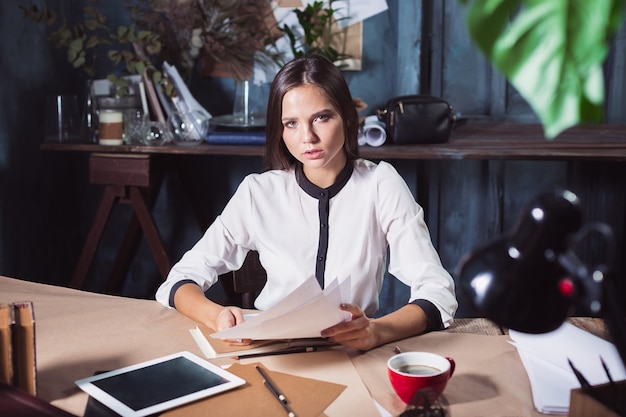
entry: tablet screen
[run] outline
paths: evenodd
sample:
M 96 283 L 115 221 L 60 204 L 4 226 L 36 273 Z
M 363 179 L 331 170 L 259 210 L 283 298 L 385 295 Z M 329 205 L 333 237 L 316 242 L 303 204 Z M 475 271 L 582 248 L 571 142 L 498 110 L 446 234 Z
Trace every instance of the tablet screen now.
M 124 416 L 145 416 L 221 392 L 245 384 L 244 380 L 188 352 L 183 352 L 76 381 L 77 385 L 96 399 L 113 410 Z

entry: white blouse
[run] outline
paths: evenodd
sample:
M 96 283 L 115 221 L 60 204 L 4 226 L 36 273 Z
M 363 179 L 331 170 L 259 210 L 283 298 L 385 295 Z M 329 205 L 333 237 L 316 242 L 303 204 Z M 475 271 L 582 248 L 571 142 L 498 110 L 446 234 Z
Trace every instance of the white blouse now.
M 325 284 L 350 277 L 353 303 L 359 305 L 370 317 L 378 308 L 378 297 L 382 286 L 389 246 L 389 273 L 411 288 L 407 301 L 425 300 L 433 304 L 440 313 L 444 327 L 449 326 L 457 307 L 452 276 L 442 267 L 423 218 L 423 209 L 415 201 L 404 180 L 391 165 L 385 162 L 375 163 L 361 159 L 354 161 L 353 171 L 347 170 L 344 182 L 322 189 L 315 186 L 296 170 L 275 170 L 247 175 L 222 212 L 201 238 L 172 268 L 167 278 L 156 293 L 157 301 L 173 308 L 173 294 L 182 281 L 194 281 L 205 291 L 218 280 L 218 276 L 241 267 L 249 250 L 258 250 L 260 261 L 267 273 L 267 283 L 255 301 L 255 308 L 265 311 L 285 297 L 309 277 L 322 273 Z

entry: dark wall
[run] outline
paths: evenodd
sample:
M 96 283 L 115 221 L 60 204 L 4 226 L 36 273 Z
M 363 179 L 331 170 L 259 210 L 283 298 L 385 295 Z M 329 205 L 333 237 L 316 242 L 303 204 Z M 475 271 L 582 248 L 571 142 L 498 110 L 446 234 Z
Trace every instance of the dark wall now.
M 0 274 L 67 286 L 100 198 L 101 187 L 88 185 L 86 155 L 78 153 L 40 152 L 43 135 L 45 96 L 52 94 L 82 91 L 86 77 L 68 66 L 63 53 L 49 44 L 45 27 L 23 19 L 17 6 L 26 2 L 11 0 L 0 2 L 0 211 Z M 619 236 L 619 250 L 623 251 L 624 219 L 623 164 L 582 162 L 482 161 L 392 161 L 426 209 L 430 231 L 443 263 L 451 273 L 463 253 L 512 227 L 523 205 L 538 192 L 559 187 L 572 188 L 583 201 L 587 219 L 609 222 Z M 448 99 L 462 114 L 477 119 L 537 120 L 522 99 L 497 75 L 472 46 L 464 30 L 464 9 L 455 2 L 399 2 L 389 2 L 389 11 L 364 21 L 363 71 L 344 73 L 354 96 L 362 98 L 368 104 L 367 115 L 393 96 L 427 91 Z M 183 190 L 187 184 L 193 188 L 207 219 L 214 219 L 245 174 L 262 170 L 261 157 L 182 157 L 186 173 L 168 171 L 152 212 L 173 262 L 200 237 L 201 233 Z M 122 204 L 115 209 L 90 274 L 89 290 L 102 291 L 121 239 L 121 235 L 132 212 Z M 123 295 L 149 298 L 161 280 L 146 243 L 142 241 L 122 291 Z M 195 96 L 213 115 L 228 112 L 232 91 L 231 80 L 195 77 L 189 85 Z M 623 55 L 623 32 L 606 68 L 610 79 L 607 111 L 611 122 L 623 122 Z M 382 313 L 406 301 L 404 287 L 390 278 L 383 289 Z M 122 0 L 100 2 L 110 22 L 127 22 Z M 59 0 L 47 4 L 76 20 L 80 15 L 79 1 Z M 476 315 L 461 296 L 460 316 Z M 584 257 L 594 258 L 593 248 L 582 246 Z M 433 30 L 423 34 L 422 14 Z
M 574 191 L 581 200 L 585 221 L 607 223 L 612 227 L 617 238 L 617 254 L 624 253 L 624 239 L 626 204 L 623 190 L 626 167 L 623 163 L 550 161 L 431 161 L 424 164 L 424 175 L 428 176 L 426 187 L 417 194 L 429 214 L 429 226 L 445 267 L 452 271 L 462 255 L 478 244 L 488 241 L 514 227 L 525 205 L 538 194 L 558 188 Z M 510 86 L 472 46 L 465 29 L 465 9 L 456 2 L 442 2 L 429 0 L 424 3 L 430 11 L 431 20 L 430 47 L 422 56 L 423 70 L 428 72 L 428 85 L 422 84 L 422 90 L 444 97 L 464 116 L 472 121 L 503 120 L 522 123 L 538 121 L 528 105 L 514 88 Z M 606 102 L 605 111 L 608 122 L 622 124 L 626 122 L 624 110 L 624 38 L 626 31 L 623 27 L 614 40 L 611 52 L 605 64 L 606 86 Z M 593 244 L 593 238 L 585 240 L 576 246 L 577 253 L 587 263 L 602 262 L 605 258 L 602 245 Z M 459 294 L 461 316 L 478 314 L 466 304 L 463 294 Z M 624 262 L 619 255 L 614 271 L 621 277 L 625 269 Z M 622 284 L 623 292 L 626 297 L 626 285 Z
M 47 96 L 64 93 L 82 94 L 87 77 L 67 64 L 64 51 L 55 49 L 47 39 L 49 32 L 45 26 L 23 18 L 19 5 L 30 5 L 28 0 L 8 0 L 0 3 L 0 133 L 0 274 L 31 280 L 64 285 L 69 282 L 99 201 L 102 188 L 88 184 L 87 155 L 76 153 L 41 152 L 39 148 L 44 136 L 44 109 Z M 262 170 L 262 158 L 189 157 L 183 164 L 188 168 L 187 178 L 173 173 L 165 178 L 154 209 L 154 215 L 172 260 L 176 260 L 201 235 L 182 192 L 184 181 L 191 182 L 209 219 L 217 215 L 244 175 Z M 365 55 L 363 65 L 368 70 L 346 75 L 354 95 L 364 100 L 372 111 L 390 96 L 416 91 L 418 63 L 418 49 L 402 57 L 403 62 L 409 69 L 401 79 L 390 75 L 397 69 L 395 42 L 399 35 L 394 19 L 399 15 L 419 18 L 419 10 L 410 5 L 408 15 L 396 9 L 367 20 L 364 32 Z M 131 214 L 128 206 L 120 205 L 114 211 L 90 274 L 89 289 L 102 290 L 102 282 L 106 280 L 124 229 Z M 232 81 L 227 79 L 196 77 L 188 85 L 196 97 L 212 114 L 223 114 L 231 109 Z M 127 295 L 150 297 L 160 278 L 144 241 L 132 266 L 123 292 Z M 99 6 L 113 27 L 129 23 L 123 0 L 100 1 Z M 51 0 L 45 3 L 52 9 L 67 16 L 70 25 L 82 17 L 81 8 L 90 1 Z M 106 60 L 101 60 L 96 78 L 103 78 L 111 69 Z M 413 24 L 407 31 L 414 38 L 416 30 Z M 36 0 L 36 4 L 42 8 L 43 1 Z

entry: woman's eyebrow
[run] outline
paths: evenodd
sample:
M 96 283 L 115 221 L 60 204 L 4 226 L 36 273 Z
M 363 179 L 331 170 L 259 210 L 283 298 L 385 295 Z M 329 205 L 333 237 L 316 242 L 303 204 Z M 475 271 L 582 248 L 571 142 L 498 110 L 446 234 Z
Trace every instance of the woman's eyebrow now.
M 320 116 L 323 115 L 333 114 L 336 112 L 331 108 L 326 108 L 316 112 L 311 115 L 311 118 L 315 118 Z
M 331 108 L 325 108 L 320 110 L 319 110 L 311 114 L 309 118 L 315 118 L 321 115 L 324 115 L 330 113 L 335 113 L 333 109 Z M 298 116 L 292 116 L 286 115 L 288 116 L 283 116 L 280 121 L 287 121 L 296 120 Z

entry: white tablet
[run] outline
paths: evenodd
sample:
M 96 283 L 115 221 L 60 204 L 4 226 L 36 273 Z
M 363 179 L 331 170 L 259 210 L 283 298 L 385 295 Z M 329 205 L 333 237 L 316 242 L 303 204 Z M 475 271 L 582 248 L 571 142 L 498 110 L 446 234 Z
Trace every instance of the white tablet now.
M 120 415 L 136 417 L 150 415 L 193 401 L 226 391 L 244 384 L 245 380 L 189 352 L 178 353 L 79 380 L 75 382 L 78 387 Z

